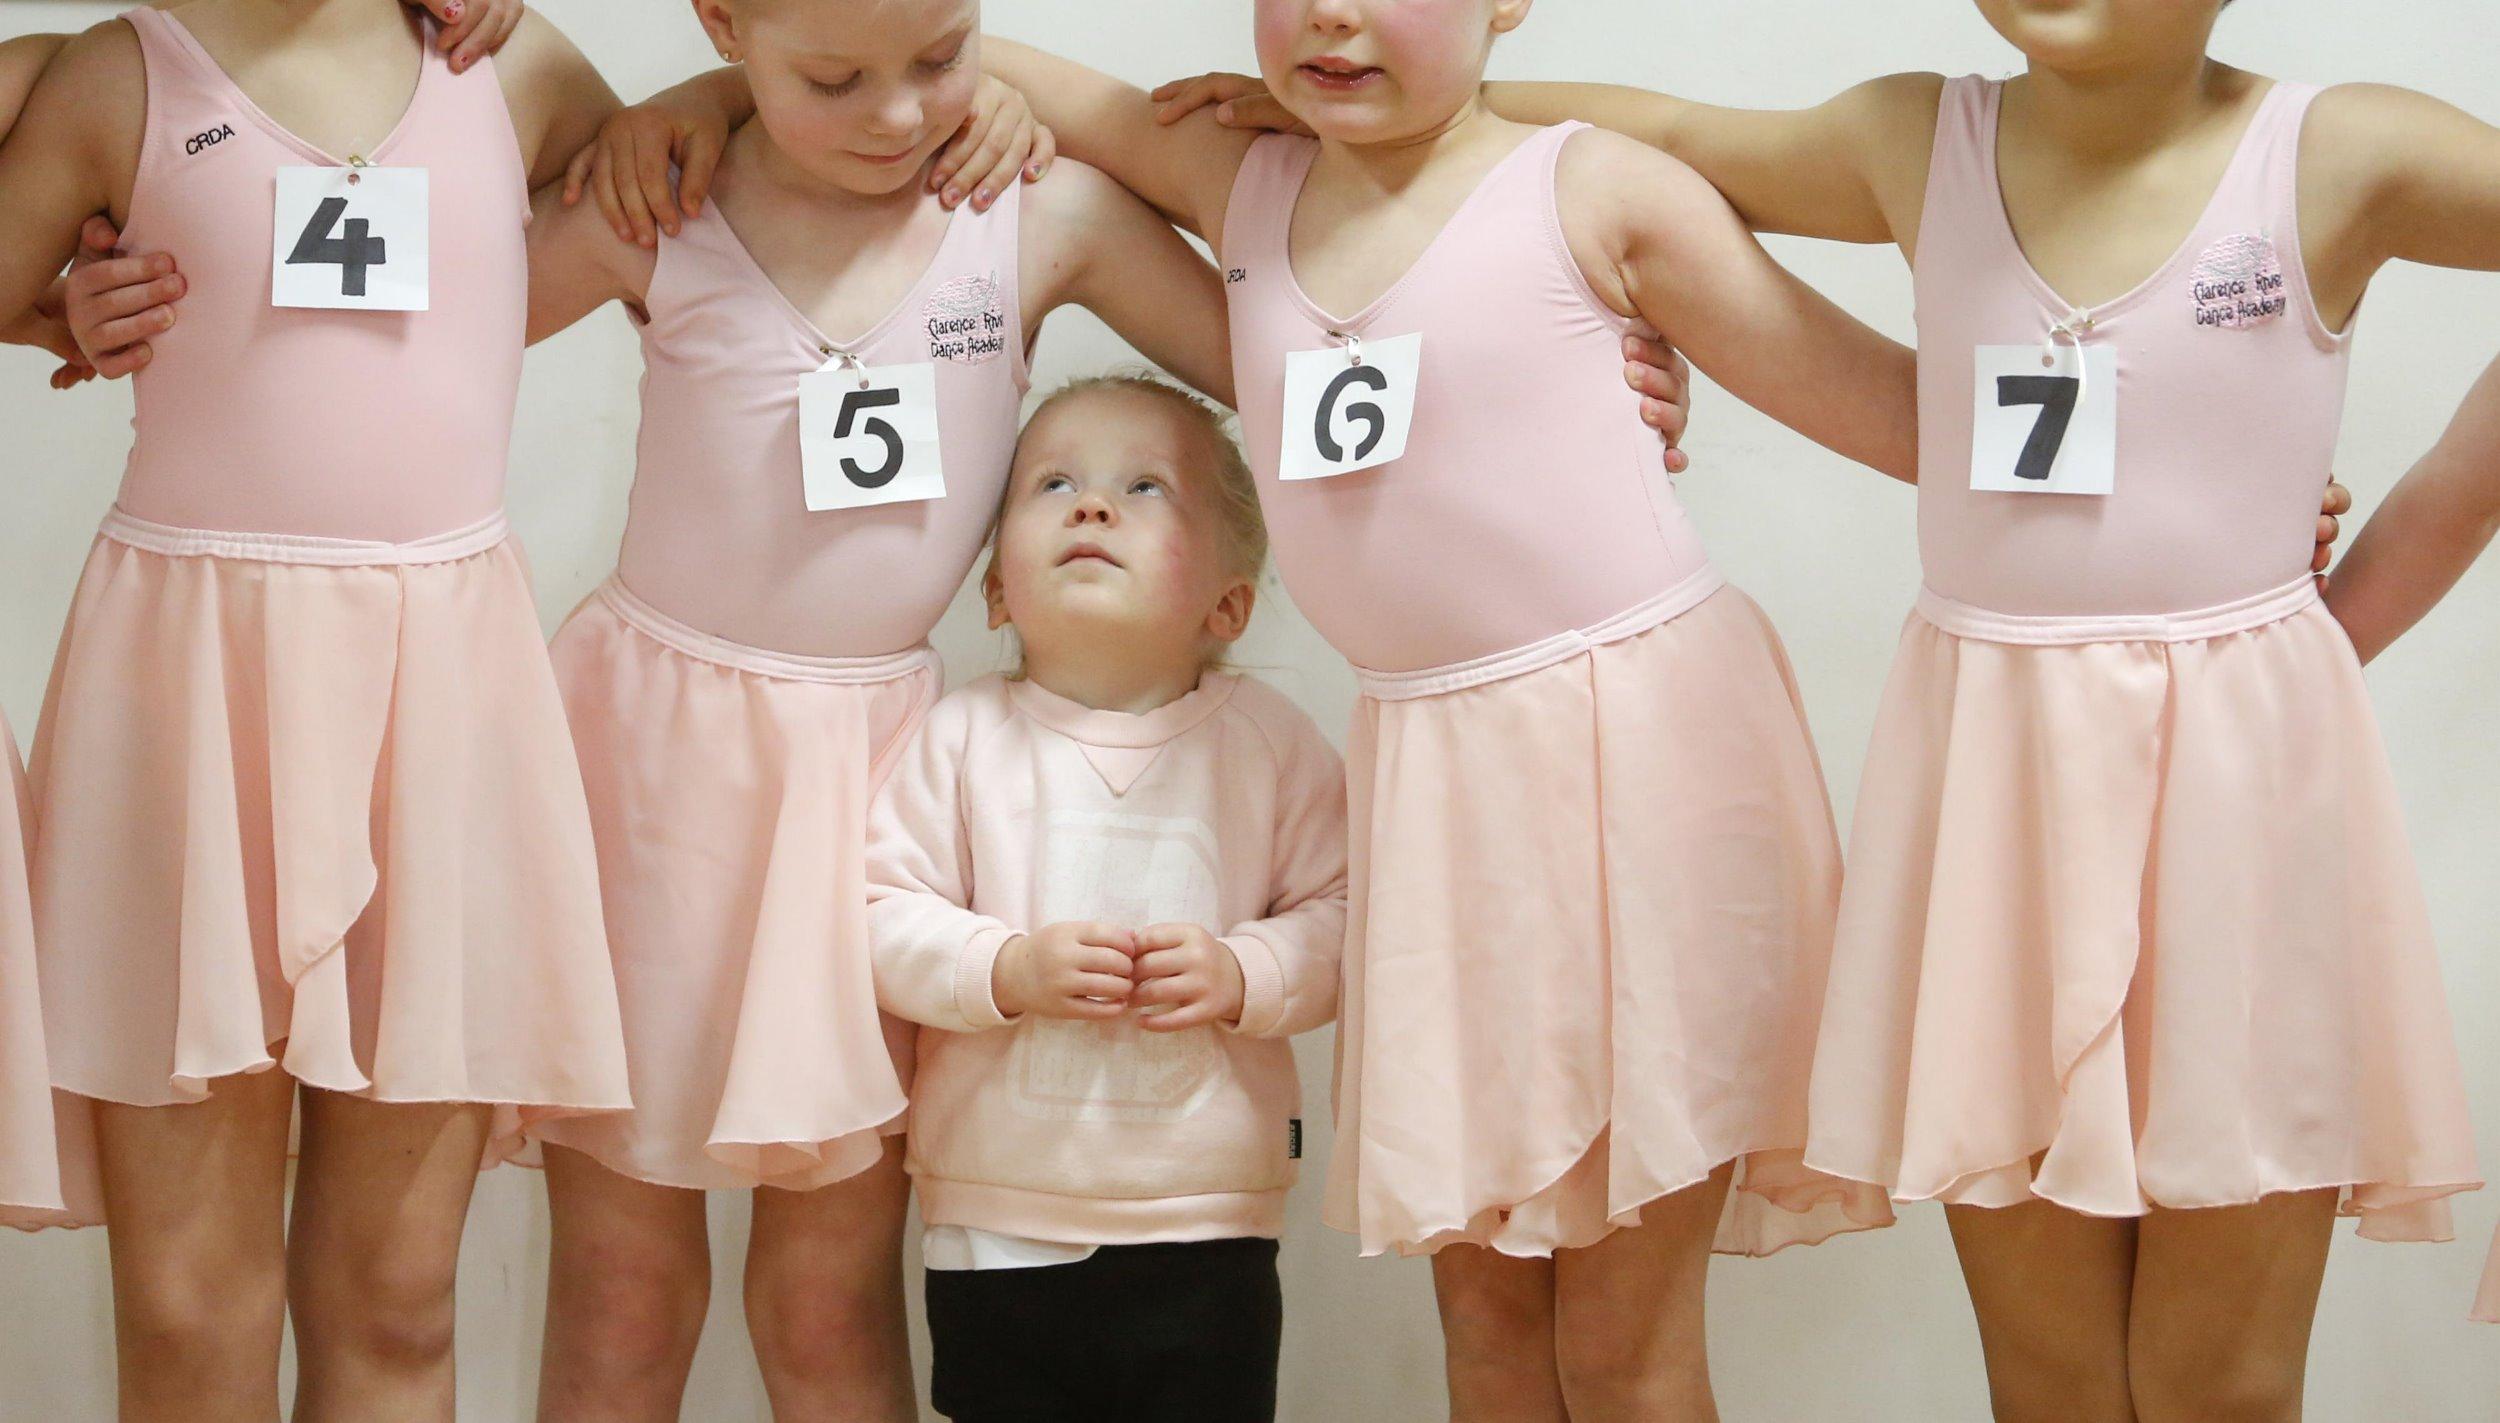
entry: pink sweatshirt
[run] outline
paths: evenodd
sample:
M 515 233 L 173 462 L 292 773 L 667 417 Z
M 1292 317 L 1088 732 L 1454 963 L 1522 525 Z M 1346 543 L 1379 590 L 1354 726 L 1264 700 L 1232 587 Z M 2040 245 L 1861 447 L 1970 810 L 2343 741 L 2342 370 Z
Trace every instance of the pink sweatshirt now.
M 884 787 L 870 821 L 870 921 L 879 997 L 888 1011 L 921 1023 L 908 1160 L 926 1221 L 1057 1242 L 1115 1244 L 1279 1235 L 1298 1150 L 1301 1090 L 1288 1039 L 1335 1017 L 1346 886 L 1345 806 L 1341 762 L 1310 720 L 1270 687 L 1214 672 L 1190 695 L 1143 716 L 1090 710 L 1028 683 L 984 678 L 937 704 Z M 1132 1017 L 1109 1023 L 1004 1017 L 990 993 L 997 952 L 1013 936 L 1065 921 L 1201 924 L 1221 937 L 1242 966 L 1246 997 L 1239 1025 L 1149 1034 Z

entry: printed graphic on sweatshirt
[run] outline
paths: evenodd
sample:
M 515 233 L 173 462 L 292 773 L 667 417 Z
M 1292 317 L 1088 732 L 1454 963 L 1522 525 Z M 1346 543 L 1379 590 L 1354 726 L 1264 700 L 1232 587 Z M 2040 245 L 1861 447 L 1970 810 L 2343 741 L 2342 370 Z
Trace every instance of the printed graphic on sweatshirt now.
M 927 300 L 923 312 L 931 358 L 963 365 L 982 365 L 1005 352 L 1007 324 L 1000 282 L 994 273 L 958 277 L 937 288 Z
M 2239 330 L 2270 322 L 2284 314 L 2288 303 L 2283 269 L 2273 240 L 2264 233 L 2244 233 L 2224 237 L 2207 248 L 2197 261 L 2190 275 L 2195 322 L 2201 328 Z
M 1185 1119 L 1201 1108 L 1220 1084 L 1228 1064 L 1212 1024 L 1169 1034 L 1144 1031 L 1133 1016 L 1105 1023 L 1034 1019 L 1019 1026 L 1009 1057 L 1010 1098 L 1019 1114 L 1044 1120 L 1169 1122 Z M 1040 908 L 1043 922 L 1100 921 L 1137 929 L 1160 923 L 1216 924 L 1215 836 L 1201 819 L 1066 811 L 1051 814 Z

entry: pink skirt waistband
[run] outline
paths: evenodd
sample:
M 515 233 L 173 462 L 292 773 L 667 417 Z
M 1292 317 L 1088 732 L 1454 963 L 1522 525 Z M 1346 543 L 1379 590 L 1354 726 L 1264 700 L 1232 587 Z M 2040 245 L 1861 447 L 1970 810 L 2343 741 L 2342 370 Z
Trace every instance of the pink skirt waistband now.
M 850 658 L 816 657 L 761 649 L 710 634 L 675 620 L 637 597 L 613 575 L 593 593 L 619 620 L 677 653 L 732 669 L 785 680 L 848 685 L 866 685 L 894 680 L 923 671 L 942 673 L 941 659 L 927 643 L 892 654 Z
M 1543 670 L 1597 647 L 1625 640 L 1655 628 L 1698 606 L 1726 585 L 1723 575 L 1713 566 L 1705 566 L 1669 588 L 1591 627 L 1566 631 L 1514 649 L 1463 662 L 1405 672 L 1382 672 L 1355 667 L 1361 695 L 1379 701 L 1401 701 L 1441 695 Z
M 2116 642 L 2191 642 L 2250 630 L 2293 616 L 2320 600 L 2313 578 L 2305 575 L 2293 583 L 2265 593 L 2208 608 L 2173 614 L 2064 616 L 2013 615 L 1975 608 L 1922 588 L 1915 611 L 1937 629 L 1957 637 L 1998 643 L 2040 645 L 2075 645 Z
M 205 557 L 331 567 L 366 567 L 446 563 L 472 557 L 498 546 L 510 535 L 507 520 L 501 511 L 472 525 L 405 544 L 299 535 L 198 530 L 156 523 L 138 518 L 116 506 L 104 518 L 98 534 L 130 547 L 168 557 Z

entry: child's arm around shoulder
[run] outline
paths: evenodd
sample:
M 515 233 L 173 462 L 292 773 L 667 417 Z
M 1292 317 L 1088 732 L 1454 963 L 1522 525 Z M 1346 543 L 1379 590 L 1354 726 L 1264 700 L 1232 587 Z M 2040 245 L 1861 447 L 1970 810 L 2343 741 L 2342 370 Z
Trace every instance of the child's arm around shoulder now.
M 1597 85 L 1498 83 L 1487 85 L 1486 99 L 1496 114 L 1545 125 L 1574 118 L 1625 134 L 1686 163 L 1720 191 L 1750 226 L 1759 231 L 1863 243 L 1894 242 L 1906 252 L 1914 251 L 1943 82 L 1939 74 L 1905 73 L 1864 82 L 1815 107 L 1798 110 L 1748 110 L 1698 103 L 1636 89 Z
M 0 191 L 9 197 L 0 207 L 0 328 L 14 324 L 41 299 L 76 249 L 84 219 L 103 212 L 119 220 L 131 194 L 145 129 L 146 79 L 136 34 L 127 23 L 117 20 L 103 23 L 65 43 L 36 80 L 0 150 Z
M 1289 1037 L 1327 1024 L 1337 1014 L 1340 964 L 1347 916 L 1347 815 L 1342 761 L 1309 716 L 1265 684 L 1245 678 L 1235 693 L 1233 707 L 1249 718 L 1268 742 L 1278 780 L 1270 904 L 1265 917 L 1235 927 L 1221 939 L 1239 960 L 1244 982 L 1243 1008 L 1234 1031 L 1257 1037 Z
M 1037 330 L 1042 317 L 1061 304 L 1074 303 L 1094 312 L 1152 361 L 1229 408 L 1234 402 L 1225 300 L 1218 274 L 1171 226 L 1131 192 L 1089 164 L 1060 162 L 1042 179 L 1026 187 L 1022 197 L 1025 239 L 1021 248 L 1028 333 Z
M 0 42 L 0 139 L 4 139 L 14 124 L 26 100 L 46 67 L 67 42 L 68 36 L 49 34 L 21 36 Z
M 1894 242 L 1906 252 L 1914 250 L 1944 79 L 1932 73 L 1904 73 L 1859 84 L 1823 104 L 1803 110 L 1747 110 L 1705 104 L 1623 85 L 1498 81 L 1483 86 L 1486 105 L 1501 117 L 1542 127 L 1575 120 L 1610 130 L 1681 159 L 1715 186 L 1755 230 L 1862 243 Z M 1170 124 L 1209 106 L 1224 127 L 1294 131 L 1300 127 L 1254 77 L 1214 73 L 1156 89 L 1159 119 Z
M 596 207 L 564 204 L 561 183 L 549 183 L 533 195 L 534 214 L 527 237 L 529 271 L 528 342 L 534 344 L 569 327 L 612 300 L 642 305 L 647 299 L 658 260 L 658 251 L 618 239 Z
M 1690 167 L 1621 135 L 1601 131 L 1579 134 L 1563 148 L 1557 190 L 1570 250 L 1601 300 L 1620 315 L 1639 317 L 1669 332 L 1694 363 L 1742 400 L 1828 448 L 1906 482 L 1916 478 L 1917 424 L 1915 353 L 1854 319 L 1772 260 L 1722 197 Z
M 563 175 L 568 161 L 597 134 L 602 124 L 623 106 L 611 88 L 571 40 L 534 10 L 523 15 L 494 59 L 496 74 L 505 94 L 533 192 Z
M 1039 120 L 1053 131 L 1061 152 L 1099 168 L 1153 207 L 1169 222 L 1218 246 L 1234 180 L 1256 136 L 1223 128 L 1210 113 L 1168 126 L 1157 121 L 1155 104 L 1142 89 L 1067 59 L 994 36 L 983 37 L 983 68 L 1023 93 Z

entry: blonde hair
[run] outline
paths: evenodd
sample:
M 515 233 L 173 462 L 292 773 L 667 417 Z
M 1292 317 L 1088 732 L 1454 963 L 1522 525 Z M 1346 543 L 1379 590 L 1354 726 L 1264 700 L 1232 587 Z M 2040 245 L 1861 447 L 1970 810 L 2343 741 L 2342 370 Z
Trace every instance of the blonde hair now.
M 1202 437 L 1213 458 L 1213 467 L 1205 471 L 1214 477 L 1224 545 L 1229 561 L 1229 571 L 1256 582 L 1267 564 L 1269 539 L 1253 475 L 1226 414 L 1198 395 L 1144 371 L 1119 371 L 1072 380 L 1045 397 L 1023 427 L 1029 433 L 1047 412 L 1064 402 L 1100 392 L 1128 392 L 1156 400 L 1180 416 L 1187 427 Z

